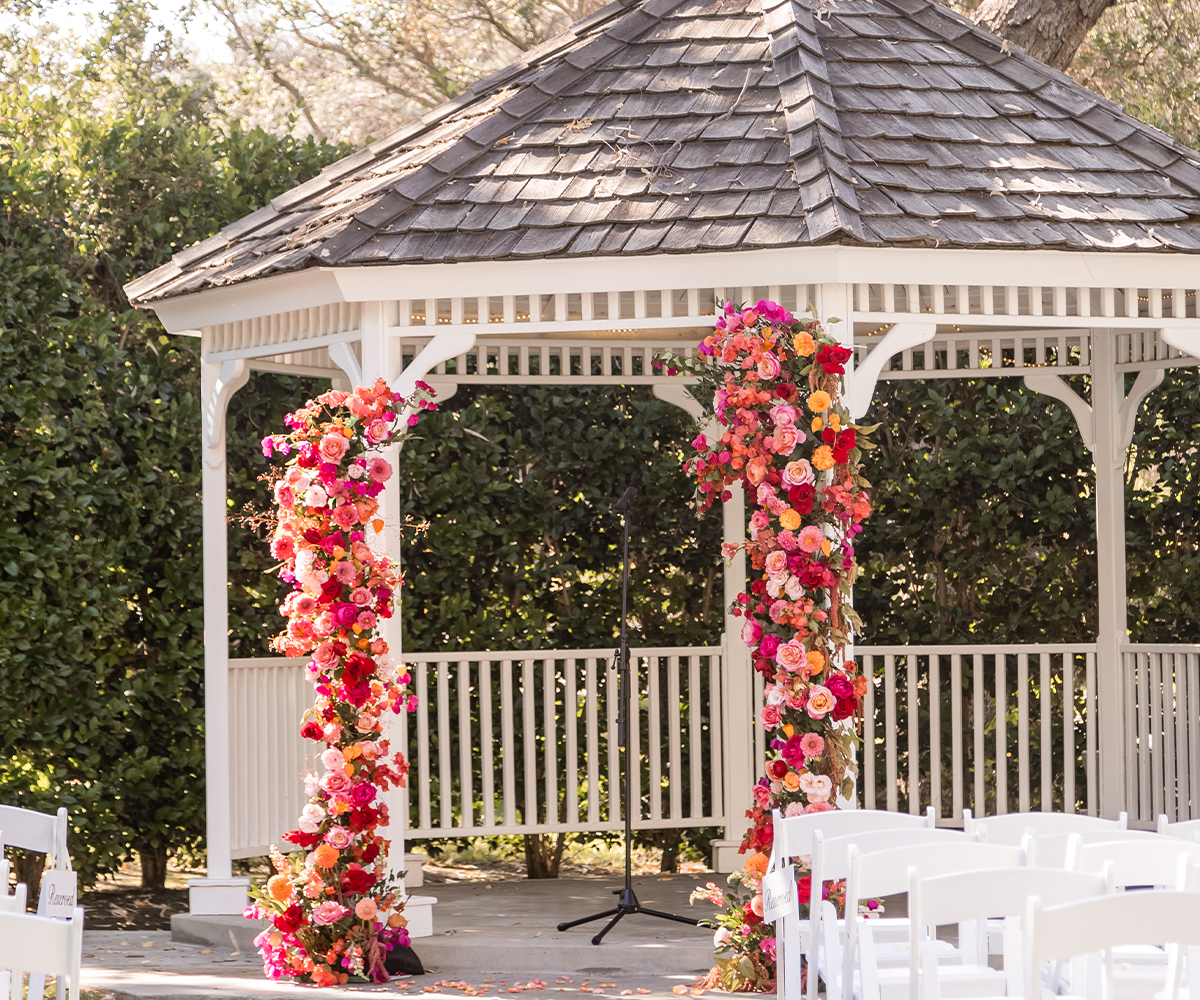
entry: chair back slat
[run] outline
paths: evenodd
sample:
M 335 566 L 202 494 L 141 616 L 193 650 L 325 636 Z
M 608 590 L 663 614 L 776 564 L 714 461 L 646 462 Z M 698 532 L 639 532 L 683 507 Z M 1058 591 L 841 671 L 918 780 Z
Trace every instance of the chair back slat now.
M 1115 883 L 1119 888 L 1134 886 L 1153 886 L 1164 887 L 1176 885 L 1181 858 L 1188 857 L 1200 862 L 1200 843 L 1151 835 L 1149 840 L 1144 839 L 1086 843 L 1073 834 L 1067 847 L 1064 867 L 1077 871 L 1100 872 L 1106 863 L 1113 863 Z
M 812 855 L 813 832 L 819 831 L 826 839 L 858 832 L 891 829 L 925 829 L 932 826 L 932 815 L 917 816 L 880 810 L 838 810 L 784 818 L 778 810 L 774 811 L 774 836 L 772 856 L 774 864 L 786 866 L 788 858 Z
M 1074 832 L 1123 830 L 1127 828 L 1127 814 L 1122 812 L 1117 820 L 1107 819 L 1085 815 L 1050 812 L 1025 812 L 973 818 L 965 817 L 964 829 L 971 832 L 982 826 L 987 830 L 980 837 L 987 842 L 1019 845 L 1024 834 L 1031 829 L 1037 837 L 1069 834 Z

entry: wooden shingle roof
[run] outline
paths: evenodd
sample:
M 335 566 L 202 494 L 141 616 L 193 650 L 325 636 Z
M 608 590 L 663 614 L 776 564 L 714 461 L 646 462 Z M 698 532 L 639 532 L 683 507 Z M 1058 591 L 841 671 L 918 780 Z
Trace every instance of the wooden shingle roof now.
M 451 102 L 359 151 L 126 287 L 132 301 L 142 303 L 310 266 L 343 266 L 771 248 L 828 244 L 1200 252 L 1200 155 L 943 7 L 916 0 L 618 0 Z

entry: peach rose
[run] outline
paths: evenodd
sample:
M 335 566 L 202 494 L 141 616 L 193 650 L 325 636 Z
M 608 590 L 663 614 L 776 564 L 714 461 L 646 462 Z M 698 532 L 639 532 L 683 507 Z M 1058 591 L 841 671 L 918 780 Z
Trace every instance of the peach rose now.
M 816 685 L 809 691 L 806 708 L 810 717 L 814 719 L 821 719 L 836 707 L 836 700 L 832 693 L 829 689 L 821 685 Z
M 337 431 L 323 436 L 318 446 L 318 452 L 323 460 L 332 464 L 338 464 L 345 455 L 349 448 L 348 442 L 345 436 Z
M 777 663 L 789 672 L 795 672 L 805 667 L 807 658 L 805 649 L 798 640 L 792 639 L 787 643 L 780 645 L 776 652 L 775 658 Z M 833 709 L 831 705 L 826 711 Z

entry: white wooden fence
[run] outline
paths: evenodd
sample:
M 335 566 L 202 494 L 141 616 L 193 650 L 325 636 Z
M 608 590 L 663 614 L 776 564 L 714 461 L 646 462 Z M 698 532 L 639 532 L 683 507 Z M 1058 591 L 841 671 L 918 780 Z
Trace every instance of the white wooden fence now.
M 1097 812 L 1096 646 L 1085 643 L 1025 645 L 857 646 L 854 654 L 870 682 L 864 702 L 858 802 L 861 806 L 919 813 L 932 804 L 946 825 L 960 824 L 964 806 L 978 814 L 1039 809 Z M 417 838 L 617 829 L 622 825 L 616 728 L 616 678 L 609 650 L 407 654 L 419 709 L 403 718 L 402 738 L 410 761 L 409 836 Z M 631 743 L 641 748 L 632 791 L 640 806 L 634 828 L 721 827 L 728 821 L 723 797 L 722 660 L 720 647 L 635 649 L 638 709 L 631 719 Z M 298 737 L 299 719 L 313 697 L 300 660 L 267 658 L 230 660 L 233 857 L 261 856 L 294 822 L 304 801 L 301 777 L 315 765 L 314 744 Z M 1161 811 L 1176 821 L 1200 817 L 1200 645 L 1123 646 L 1127 807 L 1132 822 L 1150 826 Z M 765 750 L 761 726 L 755 724 L 756 762 Z M 735 827 L 746 803 L 728 805 Z M 755 675 L 754 706 L 761 704 L 762 677 Z
M 610 650 L 406 654 L 419 704 L 414 714 L 402 713 L 402 738 L 409 761 L 409 838 L 616 830 L 623 826 L 617 743 L 617 681 Z M 630 743 L 640 747 L 640 766 L 632 773 L 633 797 L 640 805 L 634 828 L 724 827 L 721 715 L 721 652 L 719 647 L 632 649 L 637 682 L 637 710 L 631 713 Z M 258 658 L 230 660 L 233 858 L 263 855 L 294 823 L 305 801 L 301 777 L 315 766 L 314 743 L 298 737 L 299 721 L 313 694 L 304 677 L 304 659 Z
M 1200 645 L 1140 644 L 1123 647 L 1126 715 L 1126 801 L 1131 820 L 1153 825 L 1158 815 L 1165 812 L 1172 822 L 1200 818 Z

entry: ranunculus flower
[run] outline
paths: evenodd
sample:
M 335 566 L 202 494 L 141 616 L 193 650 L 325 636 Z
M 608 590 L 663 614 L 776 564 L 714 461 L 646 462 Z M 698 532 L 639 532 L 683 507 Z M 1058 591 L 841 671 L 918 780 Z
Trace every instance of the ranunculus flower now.
M 371 921 L 375 919 L 378 913 L 377 905 L 374 900 L 368 897 L 364 897 L 358 901 L 355 907 L 355 915 L 360 919 L 366 921 Z
M 788 766 L 783 760 L 775 759 L 767 762 L 765 770 L 767 776 L 773 780 L 781 780 L 788 772 Z
M 326 926 L 336 923 L 352 912 L 346 907 L 332 900 L 327 900 L 314 907 L 312 914 L 313 923 Z
M 809 717 L 820 720 L 836 706 L 836 700 L 828 688 L 822 685 L 816 685 L 809 692 L 806 707 Z
M 348 439 L 339 432 L 332 432 L 323 436 L 318 446 L 318 452 L 322 460 L 337 465 L 345 455 L 349 447 Z

